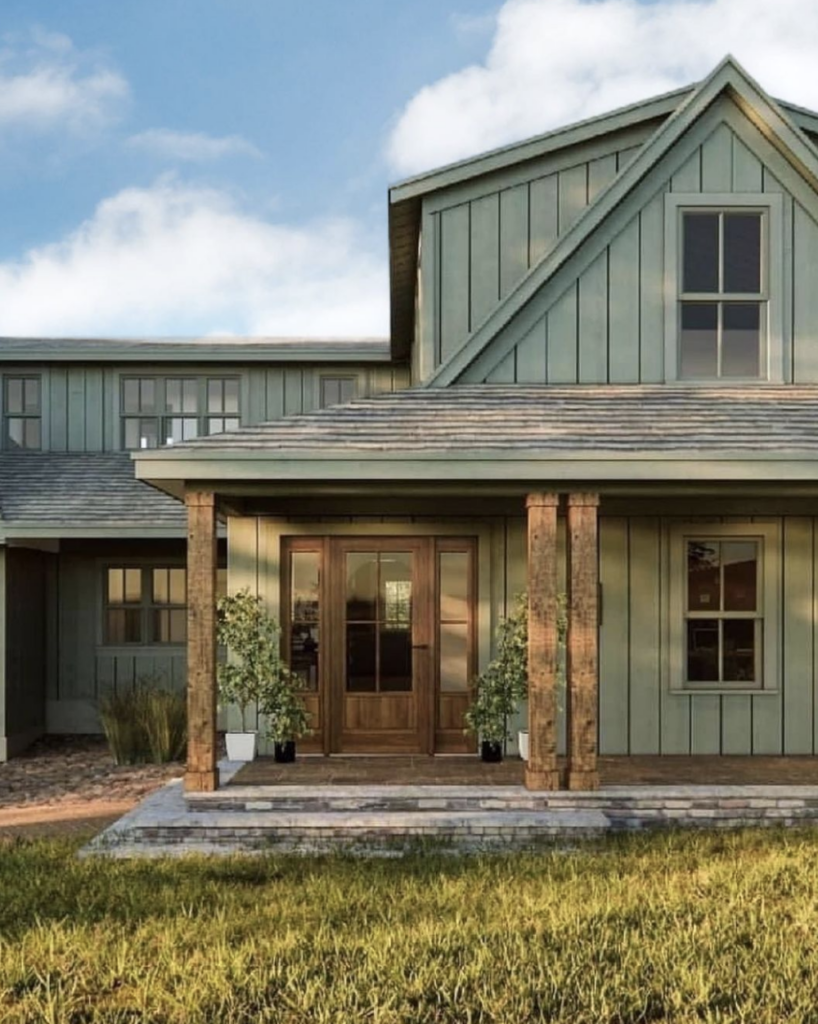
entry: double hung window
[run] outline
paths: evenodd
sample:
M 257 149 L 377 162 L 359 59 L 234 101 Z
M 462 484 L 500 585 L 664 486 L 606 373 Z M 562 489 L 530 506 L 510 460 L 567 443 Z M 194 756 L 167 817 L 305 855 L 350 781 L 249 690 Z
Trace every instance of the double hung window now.
M 782 379 L 781 352 L 781 195 L 666 195 L 666 260 L 668 276 L 666 320 L 666 365 L 668 379 L 701 382 L 743 382 Z

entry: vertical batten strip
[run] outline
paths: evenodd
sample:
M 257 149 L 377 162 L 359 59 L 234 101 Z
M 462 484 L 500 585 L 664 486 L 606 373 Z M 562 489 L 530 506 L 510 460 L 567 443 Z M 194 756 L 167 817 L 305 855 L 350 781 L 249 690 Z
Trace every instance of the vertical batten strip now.
M 598 607 L 599 569 L 598 518 L 599 494 L 574 493 L 568 496 L 568 545 L 569 589 L 567 653 L 568 697 L 567 701 L 569 746 L 568 755 L 568 788 L 572 790 L 593 790 L 599 787 L 597 764 L 598 669 Z
M 188 491 L 185 498 L 188 515 L 187 576 L 188 604 L 188 751 L 185 789 L 190 792 L 213 791 L 218 788 L 218 770 L 216 766 L 216 723 L 217 705 L 216 682 L 216 608 L 217 537 L 215 493 L 202 491 Z
M 533 790 L 554 790 L 559 788 L 559 773 L 557 765 L 557 703 L 556 690 L 558 659 L 557 600 L 557 510 L 560 497 L 556 494 L 532 494 L 527 497 L 528 531 L 528 669 L 529 684 L 528 707 L 529 753 L 525 778 L 526 788 Z

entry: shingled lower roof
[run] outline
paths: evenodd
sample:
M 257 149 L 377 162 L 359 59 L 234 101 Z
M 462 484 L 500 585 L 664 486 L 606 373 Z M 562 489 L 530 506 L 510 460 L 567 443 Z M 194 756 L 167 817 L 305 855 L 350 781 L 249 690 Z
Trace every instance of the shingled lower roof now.
M 0 530 L 20 524 L 37 527 L 58 526 L 66 529 L 99 527 L 120 529 L 135 528 L 169 529 L 175 533 L 186 524 L 185 508 L 180 502 L 135 479 L 129 453 L 86 453 L 0 452 Z
M 818 386 L 755 385 L 741 386 L 614 385 L 598 386 L 504 385 L 482 384 L 407 390 L 355 401 L 346 405 L 290 417 L 187 443 L 161 452 L 139 452 L 138 458 L 182 458 L 263 453 L 274 459 L 276 452 L 319 452 L 327 458 L 352 452 L 369 453 L 463 454 L 479 452 L 558 453 L 676 453 L 818 453 Z

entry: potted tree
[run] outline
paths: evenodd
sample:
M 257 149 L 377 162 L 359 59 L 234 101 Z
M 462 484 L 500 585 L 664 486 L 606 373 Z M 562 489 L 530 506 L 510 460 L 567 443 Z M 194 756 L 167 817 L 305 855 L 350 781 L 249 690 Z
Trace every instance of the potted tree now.
M 218 666 L 218 690 L 220 704 L 236 704 L 241 715 L 242 729 L 241 733 L 228 731 L 226 738 L 228 760 L 253 761 L 257 747 L 257 731 L 247 728 L 247 711 L 253 704 L 267 719 L 267 734 L 277 744 L 294 740 L 306 731 L 308 717 L 299 694 L 300 681 L 282 659 L 280 631 L 276 622 L 264 609 L 261 598 L 253 595 L 246 588 L 236 594 L 221 598 L 217 603 L 217 642 L 228 649 L 230 657 Z
M 524 592 L 516 596 L 511 613 L 500 624 L 497 634 L 497 656 L 474 682 L 474 699 L 466 714 L 467 730 L 482 737 L 481 754 L 484 760 L 502 760 L 502 745 L 508 737 L 507 721 L 528 694 L 528 595 Z M 563 654 L 567 632 L 566 597 L 561 593 L 558 598 L 557 625 L 559 652 L 559 681 L 563 675 Z M 528 760 L 528 731 L 524 729 L 518 732 L 518 745 L 521 759 Z
M 472 702 L 465 715 L 466 729 L 481 739 L 481 758 L 485 761 L 496 762 L 502 760 L 504 743 L 508 737 L 507 721 L 527 693 L 527 599 L 525 593 L 516 597 L 512 613 L 500 623 L 497 634 L 497 655 L 474 681 Z

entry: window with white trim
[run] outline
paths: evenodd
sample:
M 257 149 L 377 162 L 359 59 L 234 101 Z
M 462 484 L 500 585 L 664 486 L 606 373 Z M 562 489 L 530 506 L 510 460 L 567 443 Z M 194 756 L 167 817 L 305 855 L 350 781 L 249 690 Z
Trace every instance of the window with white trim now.
M 670 622 L 671 687 L 678 690 L 735 692 L 777 689 L 777 637 L 775 625 L 778 605 L 777 564 L 777 527 L 771 524 L 676 526 L 671 531 L 671 567 Z
M 666 330 L 667 375 L 669 379 L 703 382 L 743 382 L 781 379 L 781 288 L 780 195 L 679 196 L 667 195 L 666 252 L 668 271 Z
M 235 377 L 122 377 L 121 389 L 122 446 L 129 450 L 151 448 L 190 440 L 202 435 L 210 435 L 237 429 L 240 425 L 240 380 Z

